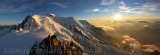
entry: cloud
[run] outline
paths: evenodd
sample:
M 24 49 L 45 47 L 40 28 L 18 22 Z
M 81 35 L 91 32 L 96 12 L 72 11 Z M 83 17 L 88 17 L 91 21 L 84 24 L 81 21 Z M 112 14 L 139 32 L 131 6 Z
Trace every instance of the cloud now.
M 121 0 L 120 5 L 118 8 L 118 12 L 121 12 L 128 13 L 132 12 L 133 9 L 130 7 L 126 6 L 126 5 L 123 0 L 122 2 Z
M 157 48 L 155 45 L 142 45 L 142 51 L 148 53 L 152 52 L 158 49 Z
M 94 9 L 86 10 L 86 12 L 96 12 L 109 13 L 113 13 L 117 10 L 113 9 L 109 9 L 107 8 L 103 9 L 98 8 Z
M 125 35 L 121 37 L 123 37 L 123 39 L 120 44 L 120 46 L 124 49 L 129 49 L 126 51 L 129 51 L 133 53 L 133 55 L 143 55 L 145 53 L 149 53 L 153 52 L 153 51 L 158 49 L 159 48 L 154 45 L 143 45 L 135 39 L 130 37 L 129 35 Z
M 102 26 L 103 30 L 108 31 L 115 31 L 115 28 L 108 26 Z
M 118 7 L 116 8 L 111 7 L 113 8 L 107 8 L 99 10 L 97 8 L 98 12 L 100 12 L 113 13 L 127 13 L 127 14 L 132 12 L 134 10 L 130 7 L 126 6 L 125 2 L 124 1 L 120 1 L 122 2 L 119 2 L 119 5 L 115 7 Z M 104 3 L 104 1 L 107 3 L 107 1 L 110 5 L 111 3 L 109 2 L 113 2 L 110 0 L 106 0 L 102 1 L 104 0 L 101 1 Z M 93 9 L 89 11 L 94 11 L 94 9 Z M 105 4 L 107 5 L 109 4 L 107 4 Z M 102 4 L 102 3 L 101 2 L 101 4 Z
M 120 6 L 118 8 L 118 12 L 122 13 L 131 14 L 136 14 L 140 15 L 138 14 L 148 15 L 152 15 L 158 13 L 156 12 L 160 12 L 160 9 L 159 11 L 160 7 L 159 5 L 160 5 L 159 3 L 153 3 L 149 2 L 145 3 L 141 6 L 132 7 L 128 7 L 124 2 L 125 1 L 121 1 L 120 4 Z
M 7 13 L 20 12 L 25 10 L 34 8 L 36 6 L 41 5 L 46 3 L 46 1 L 44 0 L 36 0 L 32 1 L 26 0 L 12 0 L 14 1 L 6 0 L 2 0 L 0 3 L 0 13 Z
M 158 12 L 160 12 L 159 8 L 160 10 L 160 5 L 159 7 L 160 4 L 158 3 L 146 3 L 144 4 L 143 5 L 143 6 L 139 8 L 141 12 L 147 13 L 151 13 L 152 14 Z
M 54 3 L 49 3 L 55 5 L 56 5 L 62 8 L 64 8 L 71 7 L 66 4 L 59 3 L 57 2 L 52 2 Z
M 95 27 L 99 27 L 106 31 L 115 31 L 115 28 L 109 26 L 99 25 L 98 25 Z
M 127 5 L 123 0 L 119 2 L 120 3 L 115 6 L 111 8 L 105 8 L 98 11 L 99 12 L 112 13 L 118 13 L 126 15 L 132 14 L 133 15 L 153 15 L 158 14 L 159 11 L 160 13 L 160 5 L 159 7 L 160 4 L 159 3 L 151 2 L 147 2 L 142 4 L 143 5 L 135 6 L 134 7 L 132 6 L 133 7 L 128 6 Z M 102 0 L 101 5 L 108 5 L 114 3 L 114 0 Z M 141 3 L 132 3 L 135 4 L 139 4 Z
M 123 1 L 122 0 L 119 4 L 117 9 L 115 13 L 130 14 L 141 14 L 143 12 L 140 12 L 141 5 L 140 7 L 131 7 L 127 6 L 127 4 Z
M 96 12 L 100 11 L 100 8 L 94 8 L 96 9 L 87 10 L 87 12 Z
M 140 4 L 138 3 L 132 3 L 135 4 Z
M 101 3 L 101 5 L 109 5 L 114 3 L 116 1 L 114 0 L 102 0 Z
M 109 13 L 107 12 L 112 13 L 113 13 L 117 10 L 113 9 L 106 8 L 102 10 L 99 12 L 104 12 Z
M 141 45 L 138 41 L 133 38 L 129 37 L 131 36 L 125 35 L 123 37 L 124 41 L 123 39 L 122 43 L 134 48 L 135 47 L 139 47 Z

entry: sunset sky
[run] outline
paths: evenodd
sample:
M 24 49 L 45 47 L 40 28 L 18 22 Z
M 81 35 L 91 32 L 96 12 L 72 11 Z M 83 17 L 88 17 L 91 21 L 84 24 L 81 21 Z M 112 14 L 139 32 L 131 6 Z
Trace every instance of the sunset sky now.
M 32 14 L 46 14 L 53 13 L 60 16 L 72 16 L 78 19 L 105 19 L 112 18 L 117 14 L 121 15 L 121 18 L 131 18 L 129 19 L 138 18 L 147 18 L 151 19 L 156 18 L 160 18 L 160 0 L 1 0 L 0 3 L 0 24 L 16 24 L 21 22 L 27 15 Z

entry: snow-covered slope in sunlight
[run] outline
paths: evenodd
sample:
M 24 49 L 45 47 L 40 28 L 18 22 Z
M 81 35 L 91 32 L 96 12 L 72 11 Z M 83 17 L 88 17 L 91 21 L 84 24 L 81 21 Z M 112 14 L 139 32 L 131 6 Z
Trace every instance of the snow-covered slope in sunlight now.
M 69 42 L 73 39 L 70 37 L 68 37 L 72 35 L 72 33 L 68 30 L 62 26 L 58 23 L 54 21 L 51 17 L 47 16 L 33 15 L 31 16 L 27 16 L 23 22 L 18 26 L 20 30 L 21 29 L 23 30 L 19 31 L 21 30 L 17 31 L 19 30 L 13 30 L 8 34 L 5 36 L 1 38 L 0 39 L 1 39 L 0 42 L 1 46 L 0 51 L 1 49 L 0 53 L 4 54 L 6 55 L 4 51 L 6 47 L 8 50 L 11 49 L 15 50 L 18 49 L 30 49 L 32 45 L 36 42 L 40 42 L 41 41 L 49 35 L 51 35 L 55 33 L 57 34 L 55 35 L 59 35 L 60 33 L 60 37 L 58 39 L 61 41 L 69 41 Z M 20 55 L 24 55 L 24 54 L 20 52 L 21 53 L 15 53 L 15 55 L 19 54 Z M 12 54 L 13 55 L 14 51 L 13 53 L 11 52 L 12 53 L 8 53 L 8 55 Z
M 21 31 L 15 32 L 17 31 L 12 31 L 5 36 L 1 37 L 0 39 L 0 43 L 1 47 L 0 45 L 1 49 L 0 47 L 0 53 L 3 55 L 28 55 L 29 54 L 29 50 L 31 47 L 35 42 L 36 41 L 40 41 L 46 37 L 48 35 L 45 31 L 41 30 L 35 32 L 31 32 L 26 30 L 27 31 Z
M 30 50 L 35 49 L 34 46 L 40 45 L 42 48 L 40 49 L 50 49 L 51 47 L 54 48 L 52 45 L 54 44 L 54 46 L 57 42 L 61 42 L 60 46 L 64 45 L 66 45 L 62 47 L 67 47 L 69 49 L 73 49 L 76 51 L 80 51 L 76 49 L 80 49 L 81 53 L 87 54 L 104 55 L 118 55 L 116 54 L 123 55 L 128 55 L 128 53 L 122 50 L 117 48 L 114 46 L 110 44 L 107 43 L 109 42 L 105 39 L 104 39 L 102 35 L 97 34 L 96 29 L 93 25 L 89 24 L 86 20 L 82 21 L 76 20 L 75 18 L 71 17 L 61 17 L 54 14 L 50 14 L 48 15 L 29 15 L 17 26 L 13 29 L 11 29 L 10 33 L 9 33 L 2 37 L 0 37 L 0 54 L 5 55 L 28 55 L 30 54 Z M 52 43 L 54 38 L 52 37 L 56 37 L 57 39 L 58 40 L 54 43 Z M 43 51 L 38 52 L 40 53 L 32 53 L 33 55 L 36 54 L 43 53 Z M 39 47 L 35 48 L 37 49 L 41 48 Z M 34 43 L 36 42 L 37 44 Z M 56 50 L 55 48 L 54 50 Z M 48 44 L 50 45 L 47 45 Z
M 104 39 L 104 38 L 103 36 L 98 34 L 94 31 L 96 31 L 96 28 L 85 20 L 79 20 L 81 21 L 74 19 L 76 18 L 70 17 L 62 17 L 51 14 L 51 16 L 56 18 L 57 22 L 59 22 L 62 26 L 67 27 L 65 28 L 71 31 L 69 32 L 72 32 L 76 39 L 78 39 L 81 45 L 84 47 L 86 53 L 87 52 L 89 54 L 94 54 L 98 55 L 96 54 L 100 55 L 98 54 L 103 55 L 107 55 L 105 54 L 110 55 L 118 55 L 116 54 L 123 55 L 128 55 L 128 53 L 115 47 L 115 46 L 110 45 L 112 44 L 108 44 L 108 40 Z

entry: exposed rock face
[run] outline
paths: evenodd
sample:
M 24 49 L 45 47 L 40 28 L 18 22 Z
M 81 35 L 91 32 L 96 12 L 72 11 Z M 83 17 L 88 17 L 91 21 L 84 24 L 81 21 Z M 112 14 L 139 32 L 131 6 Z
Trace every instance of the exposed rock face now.
M 58 40 L 57 41 L 57 36 L 55 35 L 50 36 L 50 35 L 42 41 L 40 43 L 36 42 L 35 43 L 32 47 L 30 51 L 30 55 L 83 55 L 84 51 L 81 47 L 76 45 L 76 44 L 72 42 L 68 43 L 66 42 L 62 42 Z

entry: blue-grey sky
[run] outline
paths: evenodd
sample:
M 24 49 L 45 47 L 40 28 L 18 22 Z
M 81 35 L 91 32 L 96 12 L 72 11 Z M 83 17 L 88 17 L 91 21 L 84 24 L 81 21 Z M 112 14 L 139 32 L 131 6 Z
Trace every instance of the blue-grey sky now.
M 46 14 L 53 13 L 60 16 L 72 16 L 78 19 L 105 19 L 110 18 L 116 14 L 122 14 L 120 15 L 126 18 L 136 17 L 147 18 L 145 17 L 154 18 L 160 17 L 160 0 L 1 0 L 0 3 L 0 24 L 16 24 L 22 22 L 22 21 L 27 15 L 32 14 Z

